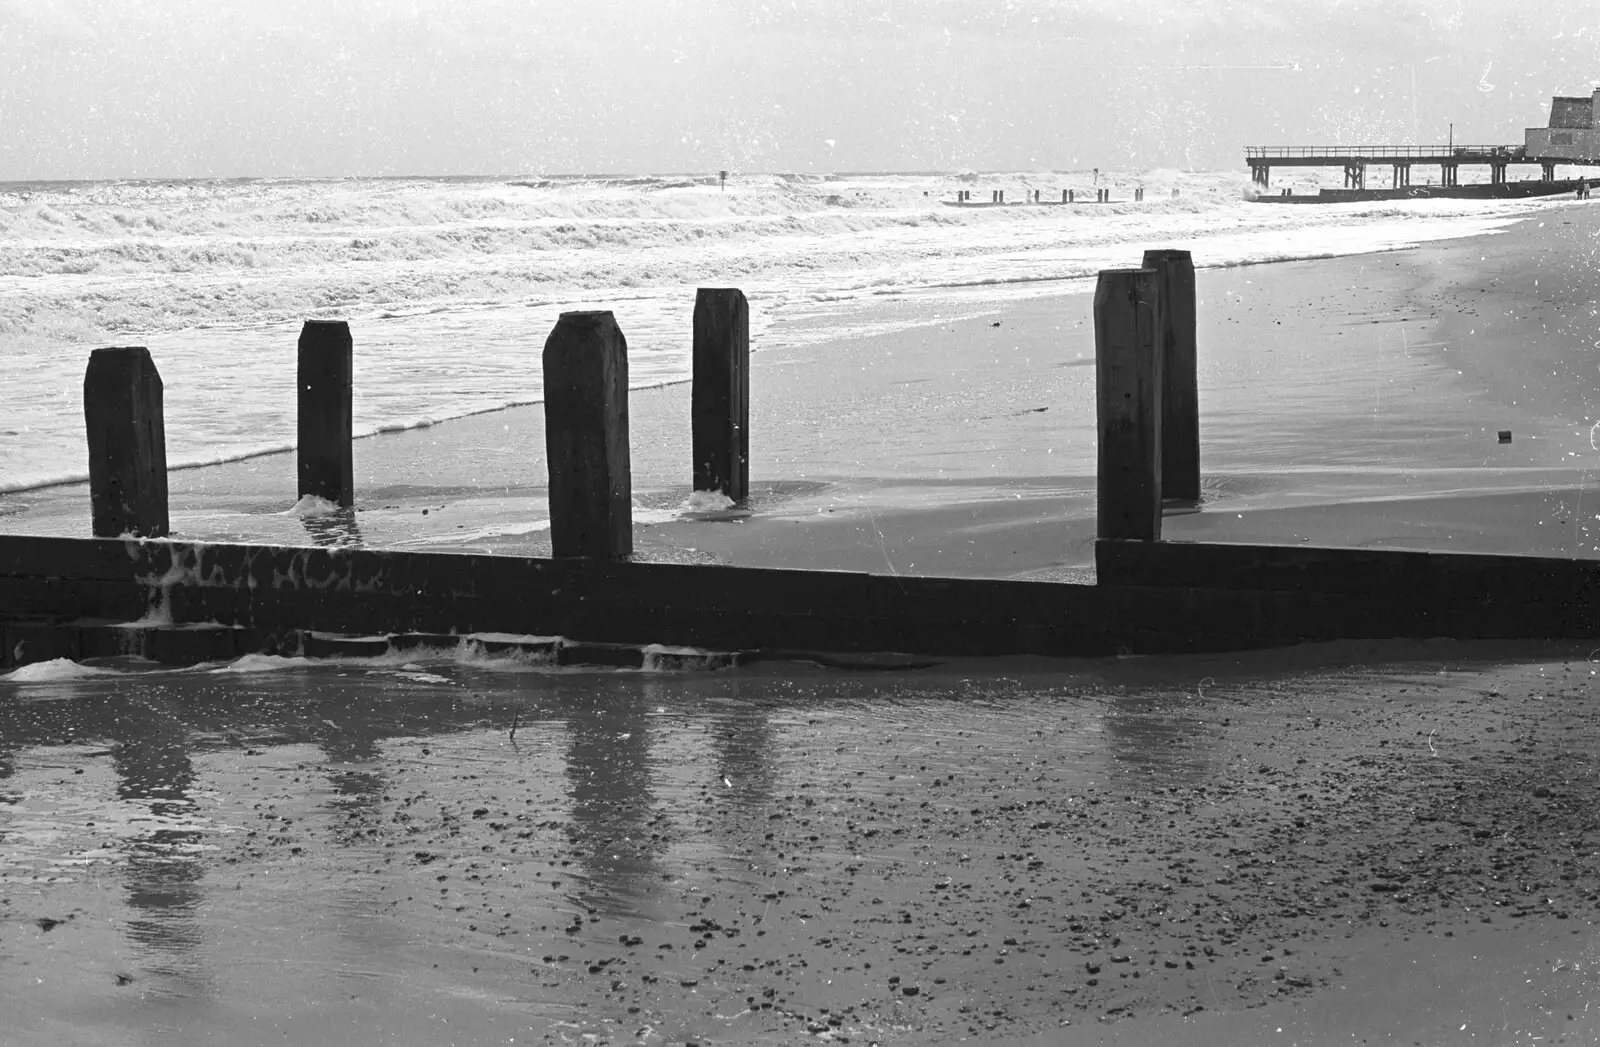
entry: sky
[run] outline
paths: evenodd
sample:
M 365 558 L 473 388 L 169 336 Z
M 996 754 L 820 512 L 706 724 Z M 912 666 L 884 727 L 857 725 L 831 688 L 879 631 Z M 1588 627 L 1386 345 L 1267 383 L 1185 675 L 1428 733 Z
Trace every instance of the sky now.
M 1551 94 L 1588 95 L 1600 77 L 1600 5 L 1588 0 L 808 0 L 0 0 L 0 180 L 111 178 L 683 172 L 785 172 L 1241 168 L 1244 145 L 1436 143 L 1496 144 L 1521 142 L 1523 127 L 1545 125 Z

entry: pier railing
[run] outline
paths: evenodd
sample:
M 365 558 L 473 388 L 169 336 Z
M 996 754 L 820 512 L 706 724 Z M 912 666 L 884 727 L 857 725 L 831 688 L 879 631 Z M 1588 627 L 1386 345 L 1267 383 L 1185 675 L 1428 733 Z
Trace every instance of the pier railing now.
M 1359 145 L 1337 146 L 1246 146 L 1246 159 L 1290 159 L 1323 157 L 1361 159 L 1414 159 L 1442 157 L 1446 156 L 1471 159 L 1517 159 L 1526 156 L 1525 146 L 1497 145 L 1466 145 L 1439 144 L 1435 145 Z

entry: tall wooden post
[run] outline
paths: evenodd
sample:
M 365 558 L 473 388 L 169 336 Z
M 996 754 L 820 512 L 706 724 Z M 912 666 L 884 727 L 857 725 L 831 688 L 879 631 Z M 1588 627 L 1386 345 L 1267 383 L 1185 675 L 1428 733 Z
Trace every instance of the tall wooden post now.
M 353 506 L 352 415 L 352 389 L 353 344 L 348 322 L 311 320 L 305 322 L 298 342 L 297 399 L 298 495 L 312 495 L 347 508 Z
M 747 299 L 740 289 L 700 288 L 697 292 L 693 323 L 693 380 L 691 418 L 692 425 L 693 485 L 694 491 L 719 491 L 737 503 L 748 495 L 748 399 L 749 317 Z
M 631 554 L 631 480 L 627 405 L 628 377 L 626 342 L 610 311 L 563 312 L 545 344 L 542 356 L 552 552 L 555 557 L 624 558 Z
M 1164 323 L 1158 274 L 1150 269 L 1101 271 L 1093 303 L 1096 351 L 1098 444 L 1097 451 L 1097 531 L 1099 538 L 1157 540 L 1161 534 L 1161 333 Z
M 92 351 L 84 379 L 84 409 L 88 442 L 92 532 L 97 537 L 117 537 L 128 534 L 152 539 L 169 535 L 168 497 L 163 408 L 163 383 L 146 347 L 108 347 Z
M 1141 267 L 1157 271 L 1165 317 L 1161 351 L 1162 363 L 1161 435 L 1162 439 L 1162 492 L 1164 498 L 1196 502 L 1200 501 L 1200 466 L 1197 377 L 1196 300 L 1194 267 L 1189 250 L 1146 250 Z

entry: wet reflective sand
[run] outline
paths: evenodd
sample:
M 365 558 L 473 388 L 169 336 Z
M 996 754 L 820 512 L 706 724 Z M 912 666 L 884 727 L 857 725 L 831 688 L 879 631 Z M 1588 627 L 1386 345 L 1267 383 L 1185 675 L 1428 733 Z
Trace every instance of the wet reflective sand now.
M 1596 680 L 1582 651 L 1417 644 L 1307 648 L 1240 658 L 952 663 L 923 672 L 841 673 L 778 665 L 711 674 L 540 671 L 438 660 L 112 672 L 36 682 L 0 677 L 0 1005 L 7 1043 L 958 1042 L 1349 1042 L 1504 1042 L 1597 1028 L 1584 1010 L 1594 977 Z

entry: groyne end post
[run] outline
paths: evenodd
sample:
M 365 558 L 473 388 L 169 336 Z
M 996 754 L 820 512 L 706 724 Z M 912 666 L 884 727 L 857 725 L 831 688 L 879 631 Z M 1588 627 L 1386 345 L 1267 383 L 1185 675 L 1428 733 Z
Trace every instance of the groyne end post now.
M 1161 410 L 1161 483 L 1163 498 L 1195 502 L 1200 500 L 1200 469 L 1197 372 L 1196 303 L 1195 276 L 1191 253 L 1187 250 L 1155 249 L 1145 251 L 1141 267 L 1156 271 L 1165 320 L 1162 335 L 1161 355 L 1162 383 Z
M 1150 268 L 1100 271 L 1093 303 L 1096 352 L 1097 408 L 1097 535 L 1103 539 L 1159 540 L 1162 506 L 1161 415 L 1163 307 L 1159 274 Z

